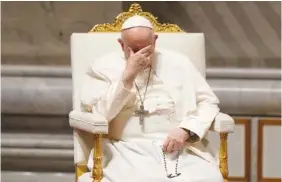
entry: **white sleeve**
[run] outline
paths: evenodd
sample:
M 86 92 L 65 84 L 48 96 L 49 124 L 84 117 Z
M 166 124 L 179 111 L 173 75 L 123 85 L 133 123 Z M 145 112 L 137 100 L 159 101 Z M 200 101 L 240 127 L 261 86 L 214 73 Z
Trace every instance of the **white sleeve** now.
M 130 100 L 135 98 L 135 93 L 133 90 L 129 90 L 124 87 L 121 77 L 117 81 L 112 81 L 105 76 L 105 75 L 98 71 L 92 69 L 92 71 L 86 74 L 85 77 L 81 92 L 81 103 L 84 108 L 88 108 L 90 110 L 94 113 L 98 113 L 105 117 L 109 122 L 115 117 Z
M 216 116 L 219 112 L 219 106 L 218 108 L 219 101 L 218 99 L 206 81 L 199 72 L 192 64 L 190 69 L 193 74 L 193 79 L 195 89 L 196 99 L 197 108 L 195 112 L 184 117 L 180 125 L 180 127 L 188 130 L 196 134 L 198 138 L 198 140 L 200 140 L 205 136 Z

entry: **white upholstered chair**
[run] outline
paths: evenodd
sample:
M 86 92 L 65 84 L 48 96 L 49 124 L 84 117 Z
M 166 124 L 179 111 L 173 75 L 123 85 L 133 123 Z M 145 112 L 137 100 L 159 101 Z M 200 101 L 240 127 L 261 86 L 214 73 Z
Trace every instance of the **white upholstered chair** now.
M 116 21 L 111 24 L 105 24 L 97 25 L 88 33 L 74 33 L 71 37 L 71 57 L 73 88 L 73 110 L 69 115 L 69 122 L 71 127 L 73 127 L 74 143 L 74 160 L 76 171 L 76 179 L 85 172 L 87 172 L 87 167 L 88 158 L 92 149 L 94 148 L 94 168 L 92 171 L 94 181 L 97 182 L 102 179 L 102 152 L 101 141 L 108 131 L 108 121 L 105 120 L 103 116 L 88 112 L 82 109 L 80 105 L 80 92 L 82 80 L 88 66 L 89 66 L 99 57 L 105 54 L 115 51 L 122 51 L 117 41 L 122 23 L 128 18 L 136 14 L 147 17 L 152 23 L 156 32 L 158 33 L 159 37 L 157 41 L 157 48 L 163 48 L 178 51 L 189 57 L 201 74 L 205 77 L 205 46 L 204 35 L 201 33 L 184 33 L 177 25 L 171 24 L 160 24 L 152 14 L 148 12 L 143 12 L 141 8 L 138 4 L 132 4 L 128 12 L 124 12 L 117 16 Z M 226 182 L 228 175 L 227 154 L 227 137 L 228 133 L 232 133 L 234 129 L 234 122 L 232 118 L 226 114 L 220 113 L 216 118 L 210 130 L 217 132 L 220 136 L 219 163 L 219 167 Z

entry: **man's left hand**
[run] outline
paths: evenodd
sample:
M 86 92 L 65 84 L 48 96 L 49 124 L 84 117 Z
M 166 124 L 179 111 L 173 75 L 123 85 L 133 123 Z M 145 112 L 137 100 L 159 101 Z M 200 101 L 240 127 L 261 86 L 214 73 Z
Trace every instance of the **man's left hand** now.
M 173 152 L 177 150 L 180 150 L 184 145 L 186 140 L 188 140 L 189 136 L 188 132 L 181 128 L 175 128 L 169 132 L 168 136 L 165 141 L 163 145 L 163 151 L 167 153 L 169 153 Z

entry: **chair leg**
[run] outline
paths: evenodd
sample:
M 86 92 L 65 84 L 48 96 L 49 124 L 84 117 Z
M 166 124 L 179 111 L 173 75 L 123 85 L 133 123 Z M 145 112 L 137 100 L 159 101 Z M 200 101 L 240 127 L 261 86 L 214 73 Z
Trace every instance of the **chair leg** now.
M 94 166 L 92 171 L 93 181 L 94 182 L 101 182 L 102 178 L 103 178 L 102 163 L 102 134 L 94 134 L 94 153 L 93 158 Z
M 229 174 L 228 167 L 228 158 L 227 145 L 228 133 L 220 133 L 220 149 L 219 162 L 220 162 L 219 164 L 220 170 L 224 179 L 224 182 L 228 182 L 228 172 Z

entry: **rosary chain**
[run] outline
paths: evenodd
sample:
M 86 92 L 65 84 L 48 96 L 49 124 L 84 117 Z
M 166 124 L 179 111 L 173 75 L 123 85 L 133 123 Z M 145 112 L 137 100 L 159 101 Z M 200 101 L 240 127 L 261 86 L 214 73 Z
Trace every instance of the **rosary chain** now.
M 149 83 L 150 79 L 151 71 L 152 68 L 150 67 L 148 79 L 146 84 L 145 91 L 143 99 L 142 98 L 141 93 L 140 95 L 140 91 L 135 81 L 134 82 L 136 88 L 140 98 L 141 105 L 143 106 L 145 99 L 145 95 L 146 97 L 147 90 Z
M 178 173 L 178 165 L 179 161 L 180 151 L 178 150 L 177 158 L 175 166 L 175 175 L 173 176 L 172 174 L 168 174 L 167 163 L 166 159 L 166 155 L 165 155 L 164 151 L 162 151 L 163 155 L 164 163 L 165 170 L 168 178 L 173 178 L 178 176 L 182 174 L 180 173 Z

